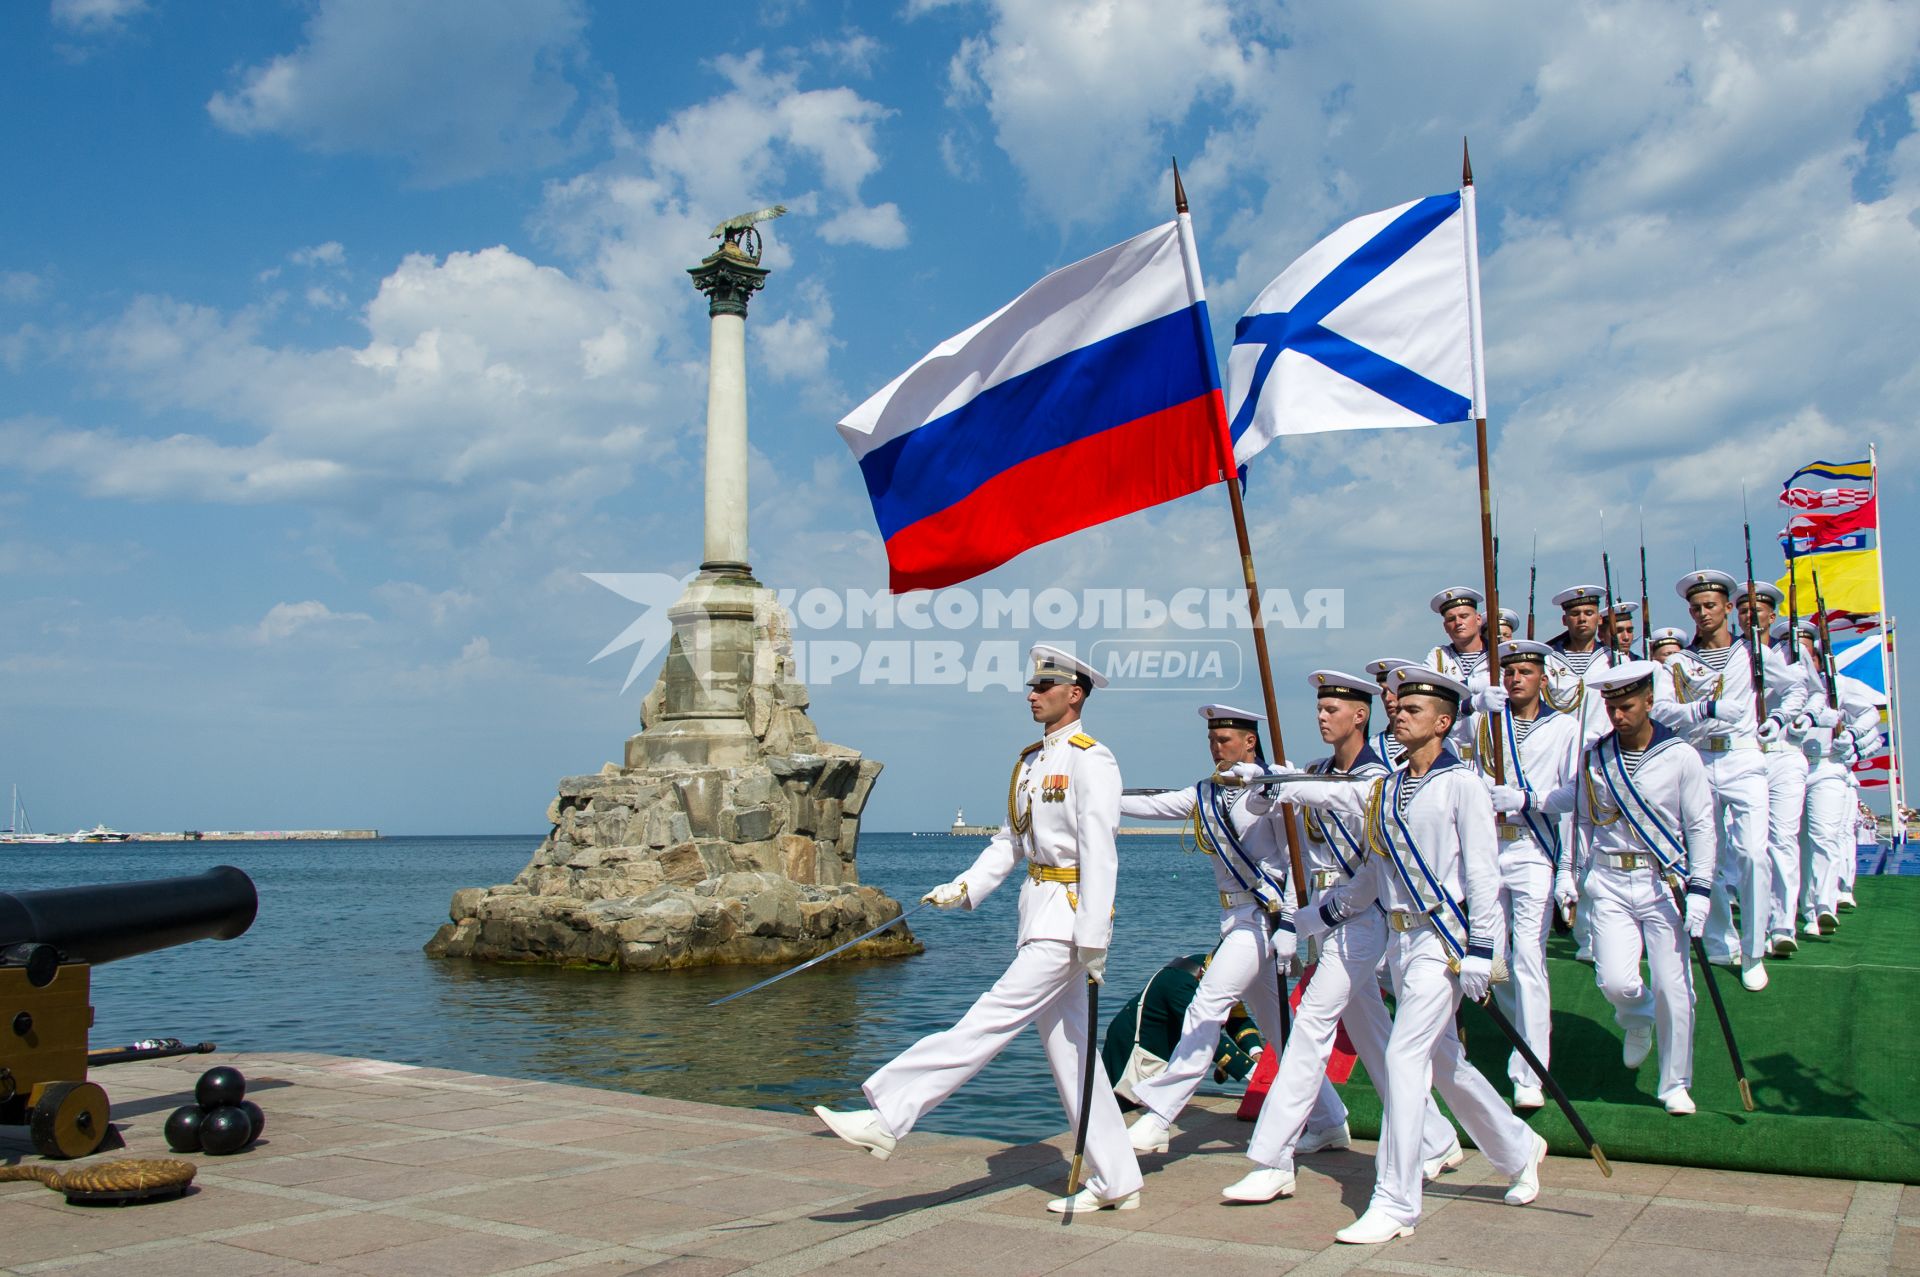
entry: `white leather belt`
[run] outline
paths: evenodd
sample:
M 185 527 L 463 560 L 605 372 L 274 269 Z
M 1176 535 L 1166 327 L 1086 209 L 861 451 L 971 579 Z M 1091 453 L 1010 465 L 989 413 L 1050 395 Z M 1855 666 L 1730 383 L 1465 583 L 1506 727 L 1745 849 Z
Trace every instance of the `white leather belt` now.
M 1223 891 L 1219 893 L 1220 904 L 1223 909 L 1230 909 L 1260 903 L 1254 893 L 1247 891 L 1239 891 L 1229 892 Z
M 1722 734 L 1707 736 L 1702 748 L 1705 753 L 1722 754 L 1741 749 L 1755 749 L 1759 742 L 1747 737 Z
M 1427 925 L 1431 916 L 1425 913 L 1395 910 L 1387 912 L 1387 919 L 1391 930 L 1404 933 L 1417 930 Z
M 1655 862 L 1649 853 L 1623 853 L 1601 852 L 1607 867 L 1627 871 L 1633 871 L 1650 866 Z

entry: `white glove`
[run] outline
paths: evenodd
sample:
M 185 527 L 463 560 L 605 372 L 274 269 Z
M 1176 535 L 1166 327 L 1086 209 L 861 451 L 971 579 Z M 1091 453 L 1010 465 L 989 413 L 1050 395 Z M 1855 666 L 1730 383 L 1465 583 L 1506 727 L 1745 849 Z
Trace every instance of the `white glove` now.
M 1073 951 L 1074 961 L 1084 968 L 1088 979 L 1095 984 L 1104 984 L 1104 974 L 1108 953 L 1107 948 L 1084 947 L 1076 945 Z
M 1844 766 L 1851 767 L 1861 757 L 1856 740 L 1849 734 L 1836 738 L 1835 743 L 1835 751 L 1837 758 Z
M 1695 893 L 1688 893 L 1685 898 L 1684 924 L 1689 937 L 1698 939 L 1703 938 L 1707 923 L 1710 903 L 1708 896 Z
M 939 908 L 952 908 L 966 901 L 969 892 L 964 882 L 956 880 L 935 887 L 921 898 L 923 903 L 929 903 Z
M 1486 997 L 1491 983 L 1493 965 L 1490 958 L 1470 956 L 1459 962 L 1458 983 L 1464 998 L 1477 1003 Z
M 1505 785 L 1493 785 L 1491 789 L 1492 804 L 1495 811 L 1502 814 L 1516 814 L 1525 810 L 1528 802 L 1528 793 L 1517 787 Z
M 1299 938 L 1296 932 L 1281 928 L 1276 928 L 1271 935 L 1271 949 L 1276 962 L 1289 968 L 1299 953 Z
M 1770 716 L 1760 724 L 1757 733 L 1758 739 L 1764 744 L 1770 744 L 1780 739 L 1786 730 L 1780 720 L 1774 716 Z
M 1266 773 L 1269 769 L 1258 763 L 1249 761 L 1235 764 L 1220 773 L 1222 776 L 1231 777 L 1244 781 Z
M 1794 733 L 1804 736 L 1815 728 L 1815 720 L 1810 714 L 1802 713 L 1794 718 L 1791 724 L 1791 728 Z
M 1471 694 L 1471 706 L 1476 713 L 1499 714 L 1508 710 L 1509 697 L 1504 687 L 1490 685 L 1475 691 Z
M 1570 912 L 1578 897 L 1578 893 L 1572 872 L 1566 868 L 1556 872 L 1553 885 L 1553 900 L 1564 916 L 1570 916 Z

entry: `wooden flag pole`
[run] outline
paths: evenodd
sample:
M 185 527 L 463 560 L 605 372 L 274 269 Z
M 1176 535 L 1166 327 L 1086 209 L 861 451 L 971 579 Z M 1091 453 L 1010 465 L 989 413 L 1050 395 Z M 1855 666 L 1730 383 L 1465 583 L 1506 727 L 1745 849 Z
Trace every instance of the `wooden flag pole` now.
M 1497 621 L 1499 607 L 1495 563 L 1487 421 L 1485 415 L 1476 415 L 1475 419 L 1485 591 L 1485 613 L 1488 623 L 1483 628 L 1482 641 L 1486 652 L 1489 686 L 1501 686 Z M 1495 747 L 1491 760 L 1494 783 L 1505 785 L 1503 749 Z M 1462 186 L 1469 189 L 1474 185 L 1467 144 L 1463 138 Z M 1477 300 L 1477 243 L 1469 241 L 1469 264 L 1474 273 L 1475 285 L 1469 295 Z M 1497 743 L 1502 739 L 1499 722 L 1494 721 L 1490 738 Z M 1475 313 L 1473 320 L 1477 335 L 1479 316 Z M 1471 237 L 1475 228 L 1470 221 L 1468 228 Z
M 1276 765 L 1286 760 L 1263 614 L 1237 470 L 1232 451 L 1222 392 L 1214 392 L 1216 434 L 1222 454 L 1221 464 L 1229 495 L 1270 736 Z M 1296 905 L 1305 906 L 1307 899 L 1306 875 L 1298 840 L 1294 807 L 1289 803 L 1281 804 L 1282 820 Z M 1173 167 L 1176 214 L 1189 216 L 1189 205 L 1175 160 Z M 1202 334 L 1202 340 L 1211 343 L 1211 334 Z

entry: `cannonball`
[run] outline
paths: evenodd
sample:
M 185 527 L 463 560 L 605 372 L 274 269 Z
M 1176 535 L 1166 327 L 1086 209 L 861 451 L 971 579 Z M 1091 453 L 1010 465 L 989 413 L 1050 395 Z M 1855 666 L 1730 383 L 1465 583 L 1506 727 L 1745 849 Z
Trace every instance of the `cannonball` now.
M 210 1155 L 220 1156 L 235 1153 L 246 1147 L 252 1138 L 252 1123 L 245 1111 L 237 1106 L 224 1105 L 207 1109 L 200 1125 L 201 1150 Z
M 169 1115 L 164 1126 L 164 1137 L 169 1148 L 176 1153 L 189 1153 L 201 1151 L 201 1132 L 205 1110 L 196 1104 L 179 1107 Z
M 266 1125 L 266 1118 L 264 1112 L 258 1104 L 250 1100 L 245 1100 L 239 1106 L 249 1117 L 251 1125 L 251 1136 L 249 1143 L 257 1141 L 264 1132 Z
M 239 1105 L 245 1097 L 246 1080 L 239 1070 L 230 1066 L 218 1066 L 203 1073 L 196 1084 L 195 1099 L 202 1106 L 208 1108 Z

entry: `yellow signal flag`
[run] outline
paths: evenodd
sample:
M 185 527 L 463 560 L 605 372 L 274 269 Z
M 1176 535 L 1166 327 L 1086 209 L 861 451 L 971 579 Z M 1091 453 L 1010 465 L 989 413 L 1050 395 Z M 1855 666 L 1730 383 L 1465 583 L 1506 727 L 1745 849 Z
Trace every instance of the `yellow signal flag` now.
M 1789 571 L 1775 582 L 1802 615 L 1810 615 L 1816 607 L 1815 575 L 1826 609 L 1856 613 L 1878 613 L 1882 611 L 1879 577 L 1878 549 L 1853 551 L 1839 551 L 1798 556 L 1788 561 Z

